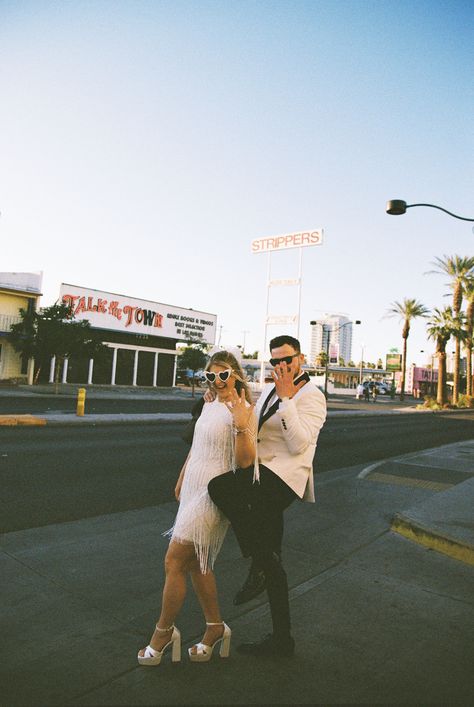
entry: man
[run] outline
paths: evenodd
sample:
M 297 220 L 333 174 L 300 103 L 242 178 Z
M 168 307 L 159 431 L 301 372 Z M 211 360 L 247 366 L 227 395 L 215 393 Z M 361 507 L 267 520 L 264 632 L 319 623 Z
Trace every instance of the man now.
M 256 405 L 258 423 L 257 444 L 258 466 L 224 474 L 211 480 L 208 487 L 211 498 L 231 522 L 243 555 L 253 558 L 248 578 L 234 600 L 234 604 L 241 604 L 257 596 L 266 589 L 270 605 L 273 633 L 258 642 L 241 644 L 237 650 L 245 654 L 293 656 L 295 645 L 291 632 L 287 577 L 281 561 L 281 548 L 283 533 L 283 512 L 297 497 L 314 503 L 314 490 L 312 464 L 319 432 L 326 418 L 326 401 L 320 390 L 309 382 L 309 377 L 301 368 L 304 359 L 298 339 L 285 335 L 274 338 L 270 344 L 273 383 L 266 385 Z

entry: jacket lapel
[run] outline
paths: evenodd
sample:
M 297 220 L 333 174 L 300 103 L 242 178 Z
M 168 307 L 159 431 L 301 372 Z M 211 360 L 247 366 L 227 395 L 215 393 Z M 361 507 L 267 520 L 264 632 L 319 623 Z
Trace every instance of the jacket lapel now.
M 260 410 L 258 429 L 260 429 L 261 425 L 262 425 L 264 420 L 262 419 L 265 417 L 267 405 L 268 405 L 269 401 L 274 394 L 275 392 L 275 386 L 273 386 L 269 392 Z
M 279 406 L 281 401 L 278 397 L 277 399 L 268 409 L 265 413 L 260 416 L 260 418 L 258 427 L 259 431 L 261 427 L 264 423 L 268 419 L 275 413 Z
M 267 397 L 262 406 L 259 419 L 258 429 L 259 431 L 261 427 L 278 409 L 281 401 L 279 398 L 266 410 L 268 403 L 271 398 L 275 393 L 275 386 L 270 391 Z M 306 384 L 310 379 L 308 373 L 304 372 L 302 375 L 298 376 L 295 380 L 295 384 L 300 382 L 305 379 Z

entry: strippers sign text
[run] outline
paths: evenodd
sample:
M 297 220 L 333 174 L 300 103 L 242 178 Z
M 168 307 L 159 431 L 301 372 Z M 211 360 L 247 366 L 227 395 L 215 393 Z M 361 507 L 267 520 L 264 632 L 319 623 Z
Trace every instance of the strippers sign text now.
M 291 248 L 314 246 L 323 244 L 323 229 L 315 229 L 311 230 L 277 236 L 258 239 L 253 240 L 251 244 L 251 249 L 253 253 L 258 253 Z

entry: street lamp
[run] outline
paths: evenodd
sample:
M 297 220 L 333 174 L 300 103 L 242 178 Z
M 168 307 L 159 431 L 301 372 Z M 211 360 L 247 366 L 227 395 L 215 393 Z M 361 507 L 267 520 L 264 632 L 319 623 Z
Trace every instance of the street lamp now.
M 408 205 L 405 201 L 396 199 L 387 202 L 386 207 L 386 213 L 392 215 L 400 215 L 405 214 L 408 208 L 417 207 L 421 206 L 426 207 L 434 208 L 442 211 L 453 217 L 458 219 L 467 221 L 474 222 L 474 219 L 460 216 L 453 213 L 447 210 L 442 207 L 432 204 L 424 203 L 414 204 Z
M 351 324 L 360 325 L 362 320 L 355 320 L 355 322 L 346 322 L 337 328 L 333 330 L 330 326 L 315 320 L 310 321 L 310 325 L 313 326 L 319 323 L 322 325 L 323 331 L 323 336 L 325 331 L 325 326 L 328 326 L 328 333 L 326 343 L 325 375 L 324 390 L 324 394 L 327 400 L 328 396 L 327 388 L 328 386 L 328 375 L 329 353 L 330 334 L 333 332 L 335 334 L 343 328 Z

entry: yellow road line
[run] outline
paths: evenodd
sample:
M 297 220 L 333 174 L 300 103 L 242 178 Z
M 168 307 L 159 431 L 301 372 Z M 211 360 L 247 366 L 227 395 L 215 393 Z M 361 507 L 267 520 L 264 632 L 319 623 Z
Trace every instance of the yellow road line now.
M 370 481 L 374 481 L 384 483 L 423 488 L 435 491 L 442 491 L 452 487 L 453 484 L 420 479 L 400 476 L 377 472 L 375 472 L 364 478 Z

